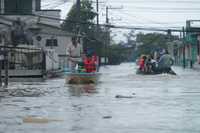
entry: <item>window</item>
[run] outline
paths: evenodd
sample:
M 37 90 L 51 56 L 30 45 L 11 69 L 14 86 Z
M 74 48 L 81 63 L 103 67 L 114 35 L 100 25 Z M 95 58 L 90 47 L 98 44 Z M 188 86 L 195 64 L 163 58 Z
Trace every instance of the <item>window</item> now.
M 55 47 L 53 46 L 58 46 L 57 39 L 47 39 L 46 42 L 46 46 L 48 46 L 53 47 L 51 46 Z
M 31 14 L 32 12 L 32 0 L 5 0 L 5 14 Z

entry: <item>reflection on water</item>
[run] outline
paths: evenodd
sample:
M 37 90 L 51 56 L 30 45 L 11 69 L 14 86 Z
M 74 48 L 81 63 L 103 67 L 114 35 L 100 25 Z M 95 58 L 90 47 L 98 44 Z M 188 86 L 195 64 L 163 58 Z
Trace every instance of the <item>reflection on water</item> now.
M 131 64 L 123 64 L 116 66 L 110 66 L 102 67 L 100 71 L 102 74 L 100 77 L 98 84 L 78 85 L 65 85 L 65 79 L 61 79 L 49 80 L 44 83 L 18 84 L 12 85 L 5 94 L 8 96 L 2 98 L 3 92 L 0 93 L 1 100 L 0 103 L 0 133 L 66 133 L 128 133 L 184 133 L 200 133 L 200 103 L 200 93 L 199 81 L 200 73 L 195 71 L 179 68 L 173 68 L 178 74 L 178 76 L 173 76 L 164 74 L 160 75 L 154 75 L 144 76 L 135 74 L 136 69 L 134 64 L 130 63 Z M 43 124 L 33 124 L 35 123 L 45 123 Z
M 94 84 L 85 84 L 83 85 L 71 85 L 67 86 L 70 87 L 68 89 L 71 95 L 74 96 L 80 96 L 84 94 L 90 94 L 97 93 L 96 85 Z

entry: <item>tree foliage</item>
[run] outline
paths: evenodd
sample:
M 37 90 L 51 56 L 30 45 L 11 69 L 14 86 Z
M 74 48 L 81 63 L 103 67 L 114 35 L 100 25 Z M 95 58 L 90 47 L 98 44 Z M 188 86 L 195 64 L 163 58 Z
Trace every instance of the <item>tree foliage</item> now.
M 76 4 L 73 5 L 71 9 L 67 15 L 66 20 L 62 25 L 63 29 L 68 30 L 66 31 L 77 33 L 78 31 L 77 27 L 80 27 L 79 32 L 83 34 L 84 32 L 84 34 L 88 32 L 92 29 L 92 25 L 86 24 L 82 24 L 88 22 L 88 23 L 92 22 L 92 21 L 95 17 L 95 12 L 93 12 L 92 2 L 88 0 L 84 0 L 81 2 L 80 13 L 79 11 Z
M 84 36 L 83 41 L 83 48 L 86 49 L 89 47 L 90 48 L 94 49 L 98 55 L 101 55 L 103 50 L 102 50 L 104 46 L 104 42 L 106 35 L 105 29 L 99 27 L 97 33 L 97 25 L 95 25 L 94 20 L 97 14 L 95 13 L 92 5 L 92 1 L 88 0 L 82 0 L 81 3 L 80 13 L 78 12 L 76 4 L 73 5 L 66 18 L 66 21 L 62 24 L 62 28 L 67 31 L 73 33 L 78 34 L 78 33 Z M 81 23 L 78 23 L 79 22 Z
M 138 35 L 137 33 L 136 41 L 138 45 L 139 43 L 138 47 L 137 52 L 138 55 L 145 54 L 150 54 L 156 50 L 163 49 L 167 49 L 168 45 L 168 42 L 173 40 L 175 39 L 173 36 L 172 40 L 169 40 L 169 36 L 164 34 L 156 33 L 150 33 L 146 34 L 140 33 Z

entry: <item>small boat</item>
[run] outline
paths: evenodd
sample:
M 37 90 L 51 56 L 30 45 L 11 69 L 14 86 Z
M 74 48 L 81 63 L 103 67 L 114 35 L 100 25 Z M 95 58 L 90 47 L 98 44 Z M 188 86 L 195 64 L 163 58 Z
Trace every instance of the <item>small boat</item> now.
M 66 68 L 65 72 L 66 78 L 66 83 L 71 84 L 95 84 L 99 81 L 98 80 L 100 73 L 98 71 L 99 69 L 98 56 L 91 56 L 86 58 L 82 61 L 84 62 L 78 62 L 74 71 L 70 71 L 72 70 Z
M 158 62 L 152 58 L 147 58 L 146 56 L 142 56 L 141 60 L 139 60 L 136 62 L 138 67 L 141 67 L 143 70 L 145 67 L 145 70 L 143 71 L 138 68 L 137 69 L 136 74 L 148 75 L 152 75 L 165 73 L 173 75 L 177 75 L 176 74 L 171 68 L 174 63 L 173 59 L 171 57 L 168 53 L 167 51 L 167 53 L 161 56 Z
M 173 75 L 177 75 L 176 74 L 170 67 L 170 70 L 165 71 L 167 70 L 163 71 L 165 70 L 159 70 L 148 72 L 146 72 L 142 71 L 138 68 L 136 72 L 136 74 L 147 75 L 153 75 L 165 73 Z
M 99 81 L 98 80 L 100 73 L 97 72 L 93 73 L 76 72 L 72 73 L 74 72 L 72 72 L 67 72 L 66 75 L 66 83 L 71 84 L 95 84 Z

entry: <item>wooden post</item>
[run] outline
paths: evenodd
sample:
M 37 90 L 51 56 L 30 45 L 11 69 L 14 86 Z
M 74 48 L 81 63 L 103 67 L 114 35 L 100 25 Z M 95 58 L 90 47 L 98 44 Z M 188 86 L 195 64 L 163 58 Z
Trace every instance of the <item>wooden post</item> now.
M 97 17 L 97 30 L 98 32 L 99 24 L 99 0 L 96 0 L 96 5 Z
M 8 60 L 8 50 L 6 46 L 7 46 L 6 37 L 7 36 L 3 35 L 2 41 L 4 45 L 3 44 L 4 47 L 2 51 L 3 51 L 4 59 L 4 87 L 7 87 L 8 85 L 8 77 L 9 79 L 8 72 L 8 68 L 9 70 L 8 63 L 9 63 Z
M 42 52 L 41 50 L 42 54 L 42 71 L 43 77 L 46 76 L 46 54 L 44 49 L 42 47 Z
M 186 57 L 185 52 L 185 28 L 183 26 L 183 68 L 186 68 L 186 60 L 185 57 L 186 59 L 185 55 Z
M 77 0 L 76 3 L 77 17 L 76 15 L 77 27 L 77 31 L 76 31 L 78 36 L 78 34 L 79 34 L 81 30 L 80 31 L 81 26 L 80 23 L 81 19 L 80 21 L 81 9 L 81 1 L 79 0 Z
M 5 61 L 4 69 L 5 67 L 4 71 L 5 69 L 5 87 L 9 86 L 8 85 L 8 80 L 9 76 L 8 73 L 9 65 L 8 56 L 8 52 L 6 48 L 4 48 L 5 53 L 4 58 L 5 58 L 4 63 Z
M 2 87 L 2 71 L 1 73 L 2 69 L 2 61 L 1 56 L 2 58 L 2 53 L 0 55 L 0 87 Z M 3 51 L 0 51 L 1 52 Z
M 2 62 L 4 59 L 4 52 L 2 48 L 0 48 L 0 87 L 2 87 Z
M 106 38 L 105 49 L 105 64 L 108 64 L 108 57 L 109 43 L 109 29 L 110 28 L 106 27 L 106 36 L 107 40 Z M 107 5 L 106 10 L 106 23 L 108 26 L 109 22 L 108 13 L 108 9 L 109 9 Z

